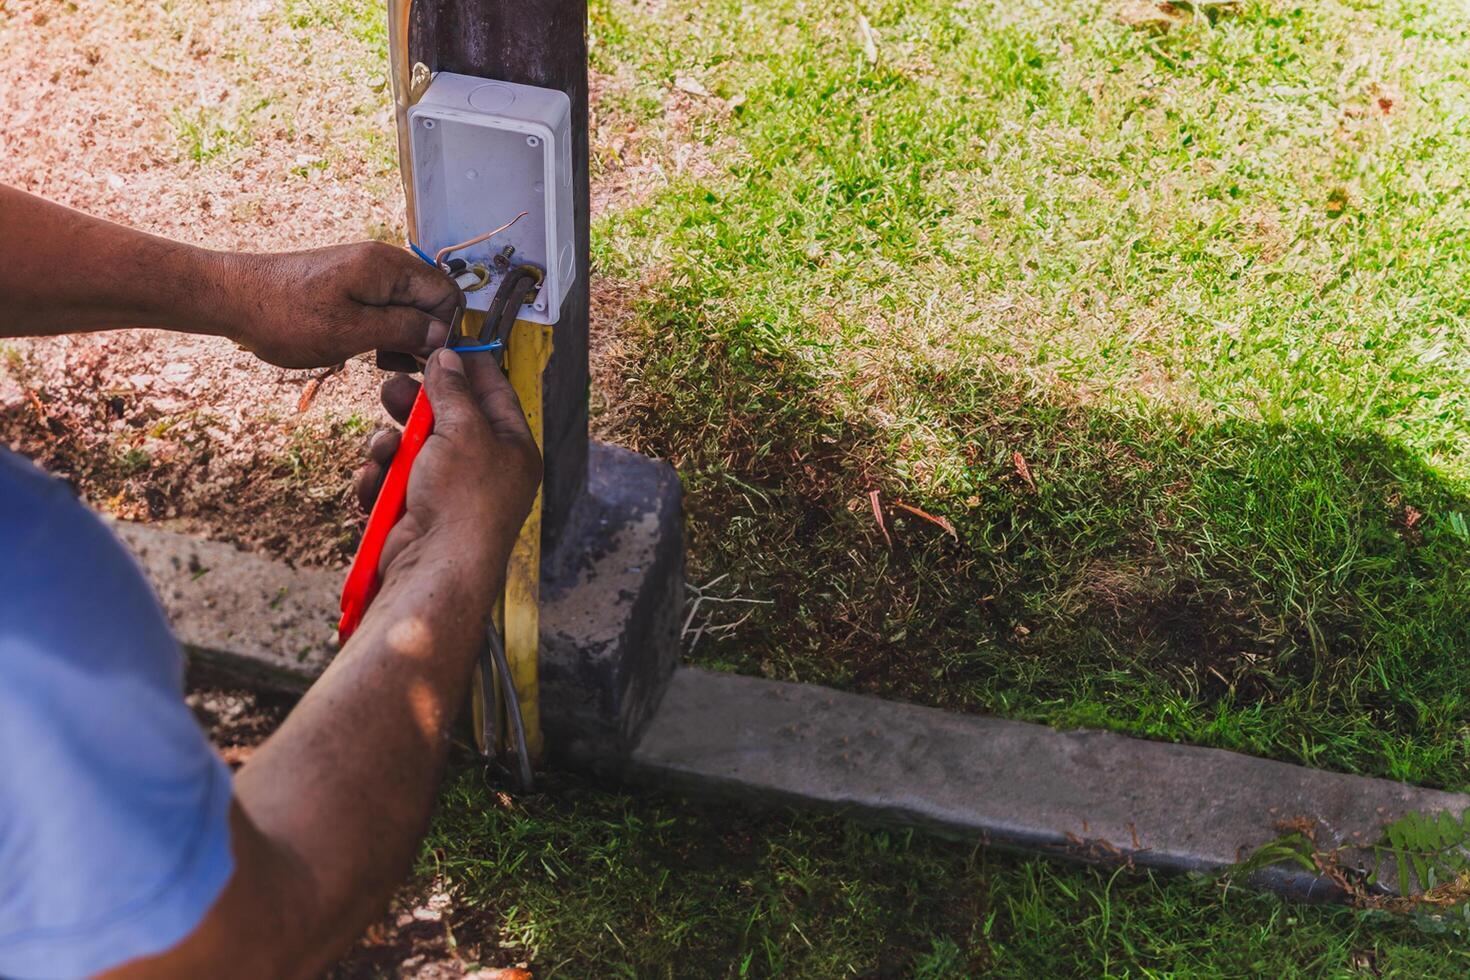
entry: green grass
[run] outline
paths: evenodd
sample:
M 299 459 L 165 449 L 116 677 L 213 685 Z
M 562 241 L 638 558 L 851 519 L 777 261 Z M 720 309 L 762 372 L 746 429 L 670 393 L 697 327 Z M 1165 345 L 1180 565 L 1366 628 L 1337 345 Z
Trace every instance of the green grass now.
M 217 58 L 211 66 L 227 83 L 217 105 L 198 92 L 166 111 L 170 131 L 181 156 L 198 164 L 233 165 L 249 152 L 266 153 L 286 141 L 295 155 L 292 163 L 283 167 L 283 177 L 314 178 L 322 171 L 341 180 L 397 176 L 396 141 L 391 128 L 384 130 L 380 116 L 389 90 L 385 17 L 383 0 L 277 0 L 248 15 L 225 17 L 211 0 L 180 0 L 169 5 L 176 43 L 186 43 L 205 22 Z M 289 73 L 281 68 L 283 57 L 292 65 Z
M 227 157 L 250 147 L 252 118 L 256 112 L 268 106 L 267 100 L 241 111 L 228 107 L 198 105 L 187 108 L 177 108 L 171 111 L 168 118 L 176 140 L 184 156 L 197 164 L 207 163 L 218 157 Z
M 385 4 L 373 0 L 284 0 L 285 22 L 296 31 L 309 32 L 313 42 L 318 43 L 334 34 L 345 34 L 364 44 L 377 58 L 387 61 L 386 28 L 383 20 Z
M 1470 224 L 1459 187 L 1470 162 L 1466 116 L 1470 15 L 1430 4 L 1246 4 L 1160 32 L 1125 24 L 1100 5 L 1072 3 L 869 5 L 881 57 L 869 64 L 848 6 L 726 2 L 660 14 L 617 2 L 594 8 L 595 61 L 618 82 L 618 110 L 657 139 L 672 129 L 643 95 L 650 81 L 694 76 L 717 98 L 689 100 L 685 127 L 704 162 L 599 224 L 594 257 L 603 273 L 638 284 L 644 337 L 626 372 L 636 441 L 677 461 L 688 491 L 695 570 L 775 603 L 693 651 L 704 664 L 1063 724 L 1091 724 L 1453 788 L 1470 786 L 1470 718 L 1464 689 L 1470 596 L 1466 311 L 1470 306 Z M 899 500 L 953 521 L 960 541 L 892 506 Z M 888 547 L 866 501 L 880 491 L 895 545 Z
M 875 977 L 1334 976 L 1453 977 L 1470 969 L 1464 940 L 1412 921 L 1335 907 L 1301 906 L 1208 881 L 1111 869 L 1080 868 L 1013 856 L 912 831 L 864 827 L 839 817 L 758 812 L 600 791 L 567 779 L 509 805 L 486 790 L 480 773 L 466 768 L 449 782 L 420 869 L 450 881 L 460 900 L 490 920 L 476 931 L 463 927 L 461 955 L 501 963 L 530 958 L 539 976 L 712 977 L 732 976 Z

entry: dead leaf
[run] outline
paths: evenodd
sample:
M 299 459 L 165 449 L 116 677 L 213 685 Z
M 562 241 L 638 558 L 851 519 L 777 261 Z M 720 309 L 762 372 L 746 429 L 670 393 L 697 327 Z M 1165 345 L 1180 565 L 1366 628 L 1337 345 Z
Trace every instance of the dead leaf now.
M 233 768 L 243 765 L 253 754 L 256 747 L 245 745 L 227 746 L 220 749 L 220 754 L 224 761 Z
M 345 369 L 345 362 L 341 362 L 328 368 L 310 380 L 306 386 L 298 402 L 297 410 L 300 414 L 306 412 L 320 391 L 322 386 L 327 379 Z
M 710 92 L 701 82 L 691 76 L 680 74 L 674 79 L 674 87 L 679 90 L 691 95 L 702 98 L 710 97 Z
M 861 11 L 856 11 L 856 18 L 859 36 L 863 47 L 864 55 L 869 64 L 877 64 L 879 57 L 877 42 L 877 35 L 867 18 Z
M 920 509 L 897 501 L 894 506 L 925 520 L 941 528 L 958 543 L 957 531 L 951 521 L 941 516 L 933 515 Z
M 1036 486 L 1029 466 L 1021 451 L 1014 451 L 1012 455 L 1013 464 L 1015 471 L 1031 489 L 1035 490 Z
M 879 528 L 882 533 L 889 548 L 892 549 L 893 544 L 892 539 L 887 529 L 882 513 L 880 501 L 879 491 L 873 489 L 869 494 L 869 500 L 872 512 Z
M 39 421 L 43 424 L 49 422 L 49 416 L 43 404 L 33 390 L 27 388 L 23 390 L 25 395 L 31 405 Z

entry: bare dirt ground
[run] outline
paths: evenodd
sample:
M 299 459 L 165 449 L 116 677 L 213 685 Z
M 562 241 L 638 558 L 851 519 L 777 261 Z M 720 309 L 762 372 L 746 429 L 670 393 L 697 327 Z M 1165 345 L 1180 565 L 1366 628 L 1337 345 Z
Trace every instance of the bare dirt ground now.
M 381 75 L 359 66 L 372 63 L 359 39 L 314 49 L 274 2 L 192 0 L 170 5 L 24 0 L 1 7 L 0 34 L 0 180 L 96 215 L 204 247 L 260 251 L 305 248 L 397 233 L 402 197 L 390 155 L 340 151 L 339 146 L 376 148 L 355 133 L 365 126 L 392 132 Z M 9 379 L 0 383 L 0 438 L 66 478 L 94 503 L 126 518 L 174 521 L 185 529 L 305 560 L 340 561 L 350 531 L 322 536 L 321 530 L 354 520 L 338 481 L 354 462 L 364 434 L 333 423 L 359 412 L 365 425 L 376 422 L 377 371 L 362 357 L 325 383 L 307 412 L 296 411 L 310 372 L 288 372 L 263 364 L 224 340 L 132 331 L 8 343 Z M 301 466 L 300 447 L 311 447 L 317 467 Z
M 316 7 L 273 0 L 182 0 L 169 4 L 91 0 L 0 0 L 0 181 L 144 231 L 218 249 L 274 251 L 322 246 L 370 237 L 402 241 L 401 202 L 384 68 L 371 40 L 289 11 Z M 304 412 L 298 406 L 313 373 L 278 370 L 219 339 L 127 330 L 0 344 L 0 440 L 70 482 L 91 504 L 123 518 L 156 522 L 307 563 L 339 564 L 349 557 L 359 520 L 347 498 L 346 479 L 367 434 L 380 420 L 375 391 L 382 376 L 365 356 L 325 382 Z M 333 972 L 339 977 L 510 978 L 520 975 L 482 916 L 455 909 L 431 881 L 408 884 L 388 913 Z M 240 765 L 289 711 L 289 701 L 195 682 L 188 700 L 229 763 Z M 597 112 L 605 78 L 593 77 L 593 138 L 599 160 L 594 210 L 613 207 L 660 181 L 663 164 L 616 114 Z M 594 280 L 593 406 L 614 406 L 635 286 Z M 616 412 L 601 412 L 598 435 L 617 439 Z
M 402 207 L 385 64 L 370 40 L 309 15 L 320 7 L 280 0 L 181 0 L 172 4 L 11 0 L 0 11 L 0 181 L 148 232 L 218 249 L 277 252 L 370 238 L 403 241 Z M 322 383 L 305 411 L 298 410 L 315 373 L 274 369 L 222 339 L 125 330 L 0 344 L 0 440 L 66 478 L 92 503 L 124 518 L 167 522 L 182 530 L 307 562 L 339 565 L 349 557 L 358 521 L 343 488 L 369 431 L 384 421 L 375 393 L 382 377 L 365 354 Z M 687 94 L 667 92 L 662 140 L 638 131 L 626 117 L 599 104 L 601 94 L 621 81 L 594 73 L 591 85 L 595 215 L 627 203 L 701 160 L 686 141 Z M 608 441 L 636 443 L 617 410 L 627 348 L 624 336 L 641 285 L 606 280 L 593 274 L 592 362 L 594 432 Z

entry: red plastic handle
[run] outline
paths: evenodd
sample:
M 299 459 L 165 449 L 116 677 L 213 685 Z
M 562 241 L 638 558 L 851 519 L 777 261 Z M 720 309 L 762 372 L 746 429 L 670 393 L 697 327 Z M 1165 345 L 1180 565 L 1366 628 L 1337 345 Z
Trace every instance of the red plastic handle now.
M 427 397 L 421 388 L 414 402 L 397 451 L 391 463 L 373 508 L 342 592 L 341 603 L 342 616 L 339 625 L 339 643 L 344 644 L 358 627 L 380 587 L 379 565 L 387 536 L 405 512 L 407 484 L 414 461 L 433 429 L 434 417 Z

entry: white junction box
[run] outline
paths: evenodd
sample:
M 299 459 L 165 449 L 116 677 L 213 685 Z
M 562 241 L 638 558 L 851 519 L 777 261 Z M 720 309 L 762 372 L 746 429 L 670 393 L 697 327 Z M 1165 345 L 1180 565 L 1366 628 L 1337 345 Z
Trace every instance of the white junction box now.
M 533 305 L 522 310 L 521 319 L 548 324 L 557 322 L 563 299 L 576 275 L 569 97 L 561 91 L 443 72 L 436 74 L 419 101 L 408 110 L 412 180 L 416 204 L 416 242 L 431 257 L 443 247 L 471 239 L 508 222 L 523 210 L 528 214 L 502 233 L 450 256 L 485 264 L 494 277 L 486 287 L 466 294 L 470 309 L 487 310 L 501 276 L 494 259 L 511 245 L 510 265 L 530 264 L 545 274 Z

